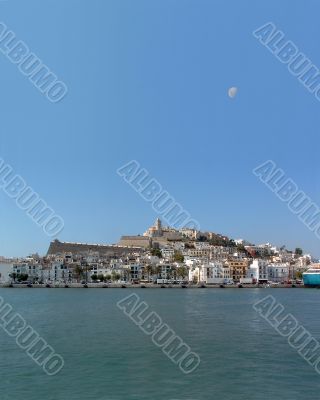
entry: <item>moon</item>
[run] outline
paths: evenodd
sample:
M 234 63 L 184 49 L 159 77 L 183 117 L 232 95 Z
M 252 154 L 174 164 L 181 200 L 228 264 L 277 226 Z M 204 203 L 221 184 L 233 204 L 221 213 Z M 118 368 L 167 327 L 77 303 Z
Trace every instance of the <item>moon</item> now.
M 232 87 L 228 89 L 228 95 L 230 98 L 234 98 L 236 95 L 238 91 L 238 88 L 236 87 Z

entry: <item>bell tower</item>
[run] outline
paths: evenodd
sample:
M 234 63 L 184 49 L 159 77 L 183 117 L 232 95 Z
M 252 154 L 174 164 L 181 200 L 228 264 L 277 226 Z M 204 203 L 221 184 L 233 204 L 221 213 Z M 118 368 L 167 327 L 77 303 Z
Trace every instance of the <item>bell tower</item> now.
M 155 223 L 155 226 L 157 231 L 157 235 L 160 236 L 162 236 L 162 224 L 160 219 L 158 217 Z

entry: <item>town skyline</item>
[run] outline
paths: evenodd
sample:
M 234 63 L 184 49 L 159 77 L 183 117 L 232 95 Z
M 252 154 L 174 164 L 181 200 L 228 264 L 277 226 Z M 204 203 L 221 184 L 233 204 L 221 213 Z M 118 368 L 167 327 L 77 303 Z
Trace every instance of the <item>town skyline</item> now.
M 212 232 L 203 232 L 189 227 L 177 228 L 163 226 L 159 217 L 153 225 L 149 226 L 142 235 L 122 236 L 117 244 L 101 244 L 70 242 L 61 242 L 57 239 L 52 240 L 45 256 L 34 254 L 24 258 L 10 259 L 0 258 L 0 283 L 11 286 L 22 283 L 44 287 L 68 287 L 72 285 L 104 284 L 129 285 L 139 283 L 143 285 L 158 284 L 175 284 L 179 283 L 203 285 L 268 284 L 301 284 L 302 274 L 312 265 L 318 267 L 311 255 L 303 253 L 301 247 L 291 251 L 284 247 L 278 248 L 269 243 L 256 245 L 241 239 L 234 240 L 226 236 Z
M 302 250 L 304 254 L 309 254 L 314 261 L 318 258 L 310 253 L 305 251 L 302 247 L 298 246 L 291 248 L 284 243 L 280 246 L 277 245 L 269 241 L 262 243 L 248 240 L 245 238 L 232 238 L 220 233 L 208 230 L 204 231 L 186 227 L 177 228 L 167 225 L 163 225 L 161 220 L 158 216 L 153 225 L 152 225 L 143 232 L 141 232 L 136 235 L 121 235 L 117 241 L 111 243 L 107 242 L 98 242 L 94 243 L 93 241 L 83 242 L 68 240 L 64 241 L 56 238 L 49 242 L 47 248 L 44 252 L 36 251 L 32 252 L 32 251 L 22 255 L 12 255 L 0 254 L 0 257 L 10 259 L 21 258 L 30 256 L 33 254 L 38 254 L 42 257 L 46 256 L 54 243 L 77 244 L 92 246 L 101 246 L 140 247 L 146 249 L 152 248 L 152 240 L 159 245 L 162 236 L 168 236 L 170 241 L 181 241 L 189 239 L 196 241 L 209 241 L 215 239 L 216 241 L 216 245 L 226 245 L 223 241 L 235 242 L 236 245 L 241 244 L 245 246 L 262 246 L 267 245 L 271 248 L 278 249 L 282 248 L 290 252 L 294 252 L 297 248 Z M 162 240 L 162 245 L 166 245 L 168 242 Z M 189 231 L 189 236 L 184 233 Z M 162 234 L 166 231 L 166 235 Z M 221 244 L 219 241 L 221 238 Z

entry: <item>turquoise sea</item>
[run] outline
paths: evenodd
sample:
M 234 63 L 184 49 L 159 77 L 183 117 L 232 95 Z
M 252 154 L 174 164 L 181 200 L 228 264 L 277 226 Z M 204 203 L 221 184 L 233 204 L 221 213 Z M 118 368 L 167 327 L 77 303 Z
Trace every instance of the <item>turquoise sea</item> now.
M 118 301 L 134 291 L 130 289 L 0 289 L 0 295 L 64 358 L 65 366 L 58 375 L 48 376 L 26 354 L 4 330 L 0 329 L 0 400 L 11 400 L 174 400 L 200 400 L 215 399 L 224 400 L 317 399 L 320 392 L 320 377 L 308 363 L 300 357 L 274 329 L 256 313 L 252 306 L 257 300 L 271 294 L 316 338 L 320 341 L 320 290 L 310 289 L 135 289 L 135 293 L 173 329 L 201 358 L 201 363 L 195 371 L 186 375 L 115 305 Z

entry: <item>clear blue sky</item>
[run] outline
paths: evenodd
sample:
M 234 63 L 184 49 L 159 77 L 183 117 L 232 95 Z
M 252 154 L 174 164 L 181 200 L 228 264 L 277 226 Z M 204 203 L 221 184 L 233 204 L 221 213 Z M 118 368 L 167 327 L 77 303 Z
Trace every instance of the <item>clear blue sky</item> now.
M 319 40 L 320 32 L 319 18 L 320 4 L 318 0 L 271 0 L 267 1 L 241 0 L 9 0 L 0 2 L 1 20 L 69 86 L 69 93 L 61 103 L 53 104 L 46 100 L 5 56 L 0 54 L 0 101 L 1 123 L 0 156 L 10 163 L 65 221 L 65 227 L 58 239 L 67 241 L 116 243 L 121 235 L 142 233 L 157 217 L 151 207 L 116 174 L 116 169 L 134 158 L 145 168 L 200 222 L 202 229 L 223 233 L 234 238 L 246 238 L 256 243 L 268 242 L 293 248 L 298 246 L 320 257 L 320 241 L 252 173 L 253 168 L 271 158 L 312 198 L 320 204 L 319 164 L 318 160 L 319 142 L 320 103 L 297 81 L 277 59 L 252 36 L 252 31 L 272 20 L 316 65 L 320 66 Z M 0 255 L 21 256 L 37 251 L 42 254 L 46 253 L 50 240 L 1 190 L 0 195 Z M 232 100 L 227 97 L 227 88 L 234 85 L 240 88 L 237 97 Z

